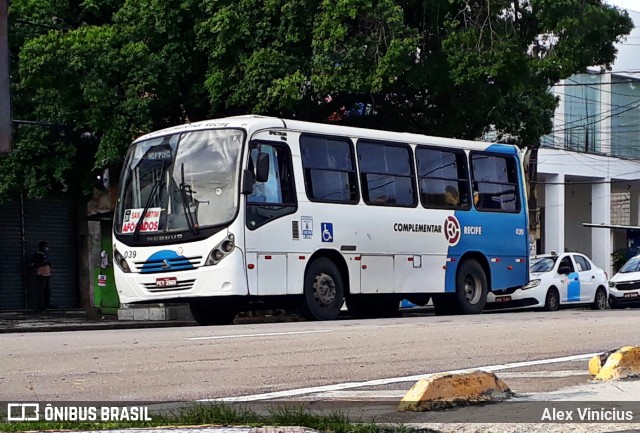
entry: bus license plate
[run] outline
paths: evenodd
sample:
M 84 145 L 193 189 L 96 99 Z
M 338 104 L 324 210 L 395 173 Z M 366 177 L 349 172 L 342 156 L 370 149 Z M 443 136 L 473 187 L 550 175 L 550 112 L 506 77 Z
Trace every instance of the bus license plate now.
M 624 296 L 626 298 L 635 298 L 639 296 L 640 295 L 636 292 L 633 292 L 629 293 L 625 293 Z
M 156 281 L 156 287 L 170 287 L 177 286 L 177 278 L 175 277 L 166 277 L 162 278 L 157 278 Z
M 498 296 L 500 297 L 496 297 L 496 302 L 500 303 L 503 302 L 507 302 L 511 301 L 511 296 Z

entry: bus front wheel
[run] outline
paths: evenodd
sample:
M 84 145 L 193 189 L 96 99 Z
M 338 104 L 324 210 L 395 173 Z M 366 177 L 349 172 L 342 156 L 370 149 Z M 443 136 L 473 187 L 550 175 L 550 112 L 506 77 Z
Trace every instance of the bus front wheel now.
M 486 303 L 488 291 L 487 279 L 483 268 L 476 260 L 470 259 L 464 261 L 458 270 L 456 277 L 456 294 L 459 307 L 463 314 L 478 314 L 482 312 Z
M 236 316 L 237 312 L 236 308 L 230 303 L 223 300 L 202 298 L 190 301 L 189 305 L 192 316 L 197 323 L 201 326 L 226 325 L 232 323 Z
M 330 260 L 326 258 L 318 258 L 309 265 L 305 274 L 303 298 L 300 307 L 301 314 L 308 320 L 333 320 L 337 318 L 339 314 L 344 301 L 344 292 L 342 279 L 339 271 L 335 264 Z

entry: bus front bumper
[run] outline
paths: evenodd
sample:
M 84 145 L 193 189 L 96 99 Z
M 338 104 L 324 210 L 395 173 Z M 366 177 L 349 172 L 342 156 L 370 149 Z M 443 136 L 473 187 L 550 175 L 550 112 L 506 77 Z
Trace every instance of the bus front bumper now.
M 121 303 L 156 302 L 188 298 L 228 296 L 248 296 L 248 289 L 245 271 L 245 265 L 242 252 L 237 249 L 216 265 L 210 266 L 201 266 L 194 269 L 170 272 L 150 273 L 124 273 L 116 264 L 115 269 L 115 278 L 118 295 Z

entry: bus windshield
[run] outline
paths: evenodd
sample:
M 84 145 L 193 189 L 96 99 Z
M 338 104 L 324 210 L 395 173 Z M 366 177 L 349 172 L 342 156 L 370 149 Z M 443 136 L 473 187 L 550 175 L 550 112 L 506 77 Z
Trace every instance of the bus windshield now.
M 226 129 L 187 132 L 155 138 L 140 142 L 131 148 L 125 160 L 117 208 L 115 230 L 119 234 L 131 234 L 136 238 L 140 233 L 153 234 L 188 231 L 197 234 L 201 229 L 229 223 L 236 213 L 239 200 L 239 176 L 240 154 L 245 134 L 239 130 Z

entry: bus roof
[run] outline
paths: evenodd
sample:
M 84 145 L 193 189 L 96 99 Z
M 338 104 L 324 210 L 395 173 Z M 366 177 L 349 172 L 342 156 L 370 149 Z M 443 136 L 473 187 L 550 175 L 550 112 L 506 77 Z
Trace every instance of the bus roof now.
M 217 128 L 233 128 L 246 129 L 249 135 L 257 131 L 265 129 L 284 129 L 293 131 L 320 134 L 330 134 L 355 138 L 363 138 L 386 141 L 401 141 L 412 144 L 427 144 L 446 147 L 454 147 L 470 149 L 486 150 L 489 146 L 504 153 L 517 153 L 517 147 L 513 145 L 480 141 L 466 140 L 432 136 L 403 132 L 398 132 L 310 122 L 257 115 L 243 115 L 223 118 L 206 120 L 174 126 L 146 134 L 136 139 L 134 143 L 175 133 Z

